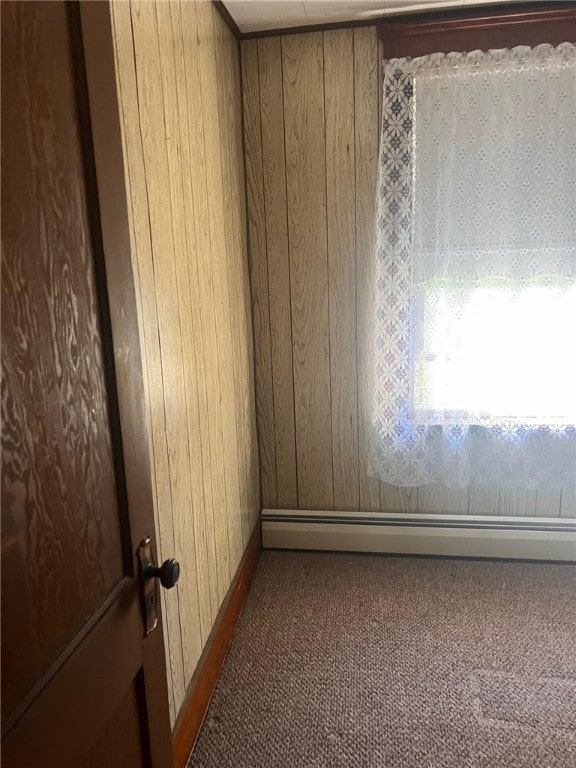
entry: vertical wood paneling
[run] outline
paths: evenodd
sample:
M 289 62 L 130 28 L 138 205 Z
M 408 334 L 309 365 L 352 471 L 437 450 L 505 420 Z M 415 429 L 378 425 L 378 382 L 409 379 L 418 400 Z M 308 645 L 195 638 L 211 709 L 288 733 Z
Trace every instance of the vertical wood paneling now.
M 182 566 L 182 578 L 176 590 L 163 591 L 171 716 L 174 723 L 200 655 L 260 509 L 252 365 L 252 331 L 250 318 L 241 125 L 241 104 L 238 44 L 208 3 L 113 3 L 115 45 L 125 148 L 134 266 L 145 374 L 160 557 L 177 556 Z
M 564 518 L 576 518 L 576 492 L 573 490 L 569 490 L 563 489 L 561 493 L 560 506 L 560 516 Z
M 509 489 L 495 487 L 473 488 L 468 489 L 468 514 L 475 515 L 479 514 L 509 516 L 538 516 L 536 510 L 536 492 L 532 491 Z M 550 516 L 557 516 L 557 512 L 550 511 Z M 559 493 L 557 506 L 559 511 Z M 465 493 L 461 491 L 455 493 Z
M 210 435 L 214 436 L 212 462 L 217 469 L 216 481 L 213 485 L 214 501 L 218 508 L 230 511 L 227 519 L 220 514 L 214 516 L 217 537 L 221 545 L 217 552 L 219 603 L 223 600 L 231 580 L 232 570 L 229 551 L 234 550 L 233 535 L 238 529 L 239 502 L 238 491 L 237 466 L 231 453 L 235 422 L 232 396 L 232 347 L 230 329 L 225 233 L 223 223 L 224 209 L 218 104 L 218 90 L 215 55 L 215 42 L 212 5 L 208 3 L 194 3 L 196 18 L 203 120 L 205 137 L 205 164 L 210 250 L 206 265 L 211 274 L 212 302 L 216 327 L 216 364 L 215 389 L 211 389 L 211 402 L 213 407 L 214 419 Z M 229 439 L 225 438 L 224 423 L 227 430 Z
M 324 74 L 325 96 L 327 216 L 329 284 L 330 363 L 334 508 L 344 510 L 359 510 L 358 430 L 357 347 L 356 219 L 356 166 L 354 120 L 354 68 L 353 29 L 324 32 Z
M 438 514 L 468 514 L 468 488 L 460 490 L 449 489 L 439 485 L 422 486 L 418 490 L 418 512 Z
M 156 536 L 160 557 L 162 553 L 161 527 L 167 510 L 171 510 L 171 496 L 168 463 L 168 452 L 163 412 L 164 392 L 156 302 L 154 291 L 144 289 L 146 285 L 154 285 L 154 275 L 148 210 L 149 206 L 144 166 L 141 131 L 136 92 L 136 71 L 132 45 L 131 12 L 129 3 L 113 4 L 112 20 L 114 31 L 116 64 L 123 137 L 126 179 L 129 192 L 129 207 L 131 246 L 141 341 L 145 396 L 148 409 L 153 490 L 154 494 Z M 179 629 L 174 629 L 173 619 L 178 609 L 176 591 L 161 590 L 161 600 L 164 619 L 163 626 L 164 638 L 168 656 L 167 663 L 169 701 L 171 720 L 175 719 L 174 689 L 170 659 L 172 645 L 171 636 L 177 637 Z
M 297 484 L 292 343 L 292 319 L 290 293 L 290 269 L 287 224 L 282 61 L 280 38 L 265 38 L 258 41 L 259 88 L 261 119 L 261 130 L 268 272 L 274 418 L 274 428 L 278 508 L 297 508 Z
M 266 233 L 263 175 L 258 54 L 258 40 L 243 41 L 241 48 L 245 146 L 246 156 L 246 183 L 249 251 L 250 257 L 250 278 L 255 347 L 256 397 L 258 432 L 260 451 L 260 471 L 262 502 L 265 507 L 277 507 L 274 407 L 273 398 L 271 341 Z
M 229 76 L 218 79 L 219 120 L 222 173 L 224 179 L 230 179 L 233 183 L 223 185 L 225 215 L 223 223 L 225 227 L 229 313 L 232 344 L 232 364 L 234 395 L 232 403 L 247 403 L 246 389 L 247 379 L 246 340 L 249 330 L 246 321 L 246 311 L 243 305 L 244 295 L 240 278 L 244 273 L 240 243 L 245 231 L 239 209 L 240 198 L 238 194 L 242 180 L 239 172 L 244 161 L 236 146 L 237 105 L 235 94 L 234 65 L 239 66 L 238 54 L 231 59 L 230 54 L 236 46 L 227 31 L 222 17 L 212 7 L 216 46 L 216 72 L 228 72 Z M 241 451 L 231 458 L 237 463 L 238 476 L 242 480 L 237 484 L 240 490 L 238 514 L 233 517 L 236 530 L 232 540 L 234 545 L 231 551 L 231 563 L 233 572 L 239 564 L 249 532 L 248 495 L 249 480 L 245 452 Z M 245 411 L 236 407 L 232 416 L 238 442 L 243 445 L 247 444 L 249 425 L 245 417 Z
M 207 573 L 205 541 L 202 540 L 204 514 L 203 472 L 201 462 L 191 460 L 199 428 L 198 399 L 198 378 L 195 374 L 194 343 L 196 332 L 192 325 L 187 262 L 182 256 L 189 253 L 196 244 L 188 245 L 189 234 L 186 227 L 186 212 L 182 204 L 184 193 L 182 142 L 174 140 L 165 143 L 168 162 L 171 219 L 169 227 L 172 233 L 173 258 L 163 260 L 171 272 L 170 290 L 176 288 L 181 350 L 181 361 L 184 389 L 185 419 L 180 421 L 179 427 L 183 434 L 177 450 L 186 449 L 185 479 L 175 482 L 182 495 L 176 498 L 173 510 L 175 539 L 174 544 L 175 557 L 180 560 L 187 557 L 187 552 L 195 552 L 195 578 L 183 580 L 179 588 L 179 603 L 185 606 L 185 621 L 180 616 L 180 629 L 185 681 L 191 677 L 202 650 L 202 629 L 206 638 L 210 630 L 210 623 L 205 611 L 200 612 L 199 589 L 206 591 L 208 586 L 203 583 Z M 156 10 L 159 54 L 159 74 L 161 78 L 164 125 L 167 135 L 176 138 L 180 132 L 177 78 L 175 63 L 175 54 L 181 38 L 177 17 L 174 35 L 173 22 L 171 4 L 158 4 Z M 187 524 L 191 511 L 194 525 Z M 184 72 L 179 67 L 179 77 Z
M 300 508 L 331 509 L 333 503 L 328 287 L 326 199 L 325 134 L 323 64 L 323 33 L 288 36 L 282 39 L 288 224 L 291 292 L 296 436 L 298 471 L 298 495 Z
M 488 487 L 469 488 L 468 503 L 468 513 L 472 515 L 484 514 L 489 515 L 498 515 L 498 488 Z
M 211 624 L 218 610 L 220 587 L 222 583 L 221 566 L 219 567 L 219 544 L 216 520 L 220 514 L 222 474 L 212 468 L 218 466 L 218 442 L 221 438 L 215 407 L 214 393 L 219 388 L 216 324 L 212 293 L 211 245 L 208 222 L 208 202 L 205 160 L 205 134 L 203 117 L 201 88 L 199 72 L 201 66 L 196 18 L 193 5 L 183 1 L 180 6 L 183 41 L 185 91 L 182 96 L 189 141 L 188 153 L 191 166 L 189 198 L 191 207 L 187 222 L 190 228 L 193 224 L 196 247 L 188 262 L 194 323 L 200 330 L 195 349 L 196 359 L 203 375 L 199 389 L 199 410 L 201 438 L 196 447 L 204 468 L 204 484 L 206 544 L 210 590 L 203 610 L 209 610 Z
M 247 203 L 245 195 L 245 168 L 243 122 L 243 101 L 239 44 L 225 27 L 224 36 L 228 61 L 228 72 L 231 73 L 233 95 L 229 108 L 234 127 L 232 143 L 234 182 L 239 193 L 233 196 L 235 216 L 238 223 L 236 231 L 238 268 L 236 282 L 238 302 L 236 318 L 240 328 L 245 329 L 240 338 L 241 344 L 241 386 L 246 445 L 243 451 L 247 486 L 244 531 L 244 550 L 247 546 L 260 514 L 260 478 L 255 401 L 254 353 L 248 254 L 246 233 L 247 229 Z
M 207 434 L 209 430 L 205 340 L 199 308 L 200 304 L 196 258 L 199 246 L 194 219 L 188 212 L 194 209 L 192 158 L 196 153 L 198 137 L 193 134 L 194 126 L 190 124 L 186 97 L 188 93 L 186 61 L 186 54 L 190 47 L 188 43 L 188 28 L 183 22 L 180 3 L 170 3 L 173 45 L 164 47 L 165 56 L 173 51 L 176 73 L 176 110 L 178 118 L 178 130 L 172 134 L 176 140 L 170 143 L 179 149 L 180 169 L 174 169 L 174 178 L 180 172 L 181 187 L 173 186 L 175 197 L 173 208 L 178 208 L 182 216 L 176 224 L 182 228 L 186 241 L 182 259 L 178 260 L 182 311 L 190 322 L 182 324 L 184 363 L 189 394 L 188 418 L 189 422 L 188 430 L 192 472 L 191 477 L 195 513 L 193 517 L 196 540 L 196 571 L 200 593 L 208 598 L 200 601 L 200 629 L 203 644 L 208 636 L 218 608 L 218 598 L 214 528 L 211 522 L 214 512 L 211 483 L 209 445 L 207 440 L 198 442 L 198 434 Z M 184 517 L 179 527 L 186 525 Z
M 225 193 L 230 195 L 231 222 L 229 227 L 230 237 L 228 279 L 235 382 L 237 402 L 245 404 L 243 410 L 236 412 L 238 424 L 238 438 L 241 444 L 252 445 L 257 452 L 256 428 L 253 405 L 254 391 L 252 352 L 252 331 L 248 263 L 244 246 L 246 235 L 246 204 L 244 196 L 237 193 L 245 188 L 242 128 L 242 101 L 239 48 L 219 13 L 213 8 L 214 21 L 220 31 L 219 36 L 222 46 L 222 58 L 216 69 L 229 73 L 227 78 L 219 78 L 218 85 L 222 96 L 220 109 L 222 132 L 221 146 L 228 150 L 229 176 L 235 182 L 231 185 L 224 185 Z M 245 485 L 241 482 L 239 487 L 246 489 L 246 494 L 241 497 L 241 526 L 244 544 L 237 556 L 236 568 L 247 544 L 260 511 L 253 497 L 259 483 L 257 467 L 252 463 L 248 452 L 243 452 L 239 466 L 240 477 L 246 477 Z
M 538 517 L 561 517 L 561 507 L 562 491 L 557 489 L 542 489 L 536 491 L 526 492 L 527 498 L 527 502 L 520 505 L 520 509 L 522 510 L 529 504 L 533 510 L 532 514 Z M 523 511 L 518 514 L 525 514 Z
M 229 171 L 222 162 L 229 155 L 221 152 L 222 144 L 221 126 L 225 123 L 225 111 L 219 107 L 219 95 L 222 85 L 217 67 L 217 51 L 218 45 L 214 22 L 215 11 L 211 3 L 195 3 L 200 39 L 203 114 L 207 135 L 220 137 L 220 141 L 206 142 L 206 164 L 213 274 L 213 298 L 215 309 L 217 332 L 217 349 L 219 365 L 219 401 L 217 405 L 218 427 L 222 433 L 221 454 L 220 458 L 223 468 L 223 489 L 229 516 L 222 530 L 223 537 L 225 526 L 229 541 L 229 560 L 222 584 L 224 588 L 220 596 L 222 601 L 241 555 L 242 526 L 241 500 L 238 491 L 239 466 L 235 455 L 237 435 L 234 374 L 235 358 L 232 327 L 233 295 L 230 290 L 229 279 L 230 258 L 228 248 L 233 248 L 233 238 L 229 236 L 231 205 L 229 196 L 225 196 L 223 178 L 229 179 Z
M 378 511 L 380 507 L 380 483 L 368 475 L 368 454 L 369 450 L 368 427 L 370 416 L 369 406 L 370 346 L 370 326 L 373 307 L 373 257 L 374 243 L 375 201 L 379 139 L 379 48 L 375 27 L 354 29 L 355 146 L 356 160 L 356 218 L 358 345 L 357 349 L 359 458 L 360 510 Z
M 174 249 L 171 215 L 170 196 L 162 192 L 169 189 L 169 172 L 166 145 L 157 119 L 163 120 L 162 88 L 155 8 L 151 2 L 131 5 L 132 29 L 137 76 L 136 83 L 139 109 L 138 118 L 143 135 L 147 140 L 142 143 L 145 179 L 148 196 L 158 330 L 161 340 L 161 362 L 165 386 L 170 392 L 170 397 L 164 401 L 164 426 L 168 451 L 170 507 L 164 510 L 165 520 L 160 526 L 160 548 L 162 556 L 176 550 L 172 509 L 191 503 L 186 484 L 190 472 L 187 437 L 182 427 L 184 421 L 181 414 L 186 413 L 180 334 L 172 331 L 179 328 L 179 311 L 173 259 Z M 186 688 L 180 629 L 180 587 L 175 595 L 165 597 L 171 647 L 169 659 L 175 701 L 183 699 Z M 172 302 L 161 301 L 162 295 L 170 295 L 174 297 Z M 165 254 L 168 258 L 158 259 L 157 254 Z
M 498 514 L 506 516 L 545 516 L 537 514 L 536 505 L 536 492 L 532 491 L 503 488 L 498 488 Z M 558 516 L 559 512 L 559 502 L 560 492 L 557 492 L 555 500 L 555 511 L 551 511 L 551 516 Z
M 272 38 L 243 43 L 244 68 L 246 161 L 254 186 L 250 208 L 253 282 L 256 346 L 272 373 L 258 378 L 259 401 L 267 403 L 274 422 L 269 431 L 260 432 L 260 450 L 271 463 L 274 451 L 278 507 L 377 511 L 532 516 L 574 515 L 574 497 L 568 493 L 538 493 L 496 488 L 477 488 L 454 491 L 437 486 L 402 488 L 379 482 L 368 475 L 369 396 L 376 188 L 382 89 L 382 52 L 374 26 Z M 298 460 L 295 467 L 285 450 L 284 435 L 292 431 L 288 392 L 292 362 L 295 386 L 294 425 Z M 286 478 L 291 481 L 296 470 L 301 498 L 283 492 Z M 287 281 L 291 281 L 291 318 L 287 308 Z M 289 223 L 287 249 L 283 213 Z M 268 486 L 268 475 L 264 472 L 261 485 Z M 283 195 L 284 178 L 289 192 Z
M 400 487 L 382 482 L 380 485 L 380 511 L 385 512 L 415 512 L 426 511 L 419 508 L 419 488 L 415 487 Z

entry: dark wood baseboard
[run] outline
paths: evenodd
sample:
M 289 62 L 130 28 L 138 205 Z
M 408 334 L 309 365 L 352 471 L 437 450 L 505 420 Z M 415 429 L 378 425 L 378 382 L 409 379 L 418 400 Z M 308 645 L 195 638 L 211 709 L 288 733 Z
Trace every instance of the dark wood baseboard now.
M 254 572 L 261 548 L 261 528 L 259 520 L 250 539 L 243 557 L 231 586 L 216 619 L 215 623 L 188 689 L 187 695 L 173 732 L 174 768 L 185 768 L 195 743 L 210 702 L 223 663 L 225 658 Z

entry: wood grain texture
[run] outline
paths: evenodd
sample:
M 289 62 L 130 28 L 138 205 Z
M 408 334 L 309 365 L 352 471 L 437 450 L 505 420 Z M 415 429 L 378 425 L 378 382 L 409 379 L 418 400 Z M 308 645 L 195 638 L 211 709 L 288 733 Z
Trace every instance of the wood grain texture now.
M 180 323 L 182 343 L 188 423 L 188 442 L 190 457 L 193 524 L 189 533 L 178 544 L 189 552 L 194 545 L 198 596 L 207 595 L 208 599 L 198 599 L 200 630 L 202 640 L 208 635 L 217 605 L 217 584 L 214 531 L 210 521 L 213 513 L 213 501 L 206 442 L 199 446 L 198 435 L 208 432 L 206 367 L 204 363 L 204 338 L 200 319 L 198 281 L 195 271 L 195 255 L 197 251 L 196 229 L 194 219 L 188 212 L 194 208 L 191 141 L 188 111 L 185 53 L 188 48 L 180 3 L 170 3 L 158 8 L 158 20 L 163 22 L 164 37 L 160 37 L 161 59 L 167 59 L 166 66 L 162 65 L 165 83 L 163 87 L 166 125 L 169 135 L 176 138 L 168 144 L 172 180 L 171 188 L 174 229 L 178 229 L 180 241 L 178 251 L 186 256 L 176 260 L 179 305 L 182 317 L 189 321 Z M 185 650 L 189 645 L 185 633 L 196 630 L 182 627 L 186 678 L 194 671 L 194 656 Z M 175 530 L 182 531 L 188 527 L 189 509 L 176 509 Z M 174 56 L 174 64 L 170 64 L 170 54 Z M 167 7 L 170 12 L 168 20 L 165 15 Z
M 576 492 L 573 490 L 565 490 L 563 489 L 561 493 L 560 508 L 560 516 L 567 518 L 576 518 Z
M 247 486 L 247 508 L 244 515 L 243 532 L 245 547 L 261 510 L 261 481 L 256 403 L 256 349 L 252 310 L 251 275 L 248 241 L 248 216 L 247 167 L 244 149 L 244 122 L 243 109 L 244 97 L 240 47 L 236 40 L 223 33 L 228 65 L 232 78 L 233 99 L 228 106 L 230 119 L 233 123 L 232 140 L 232 163 L 238 188 L 242 190 L 242 194 L 233 196 L 233 212 L 239 227 L 234 236 L 243 246 L 238 251 L 239 268 L 236 284 L 238 305 L 236 312 L 237 322 L 247 329 L 242 341 L 241 374 L 242 399 L 245 415 L 245 433 L 247 441 L 244 461 Z
M 270 504 L 276 507 L 277 501 L 274 408 L 274 390 L 272 382 L 272 359 L 265 213 L 261 125 L 259 91 L 258 41 L 246 41 L 241 44 L 244 132 L 244 139 L 246 158 L 246 186 L 249 254 L 250 260 L 250 280 L 254 334 L 255 379 L 256 387 L 256 405 L 260 454 L 260 480 L 263 506 Z
M 77 109 L 69 28 L 65 5 L 10 4 L 3 8 L 2 51 L 2 617 L 2 713 L 5 718 L 69 643 L 124 575 L 119 519 L 125 510 L 119 510 L 112 448 L 100 318 L 83 147 Z
M 252 283 L 256 346 L 267 372 L 257 377 L 258 402 L 266 404 L 266 423 L 274 422 L 267 432 L 260 422 L 260 452 L 276 474 L 268 471 L 261 478 L 268 497 L 276 498 L 278 508 L 296 508 L 530 516 L 574 516 L 574 495 L 526 492 L 497 488 L 478 488 L 454 491 L 438 487 L 402 488 L 383 483 L 367 475 L 371 328 L 373 305 L 374 218 L 382 92 L 382 48 L 375 26 L 269 37 L 242 41 L 246 165 L 249 170 L 250 251 L 254 266 Z M 293 429 L 297 447 L 297 463 L 287 449 Z M 294 380 L 294 420 L 288 411 L 293 374 Z M 293 480 L 296 471 L 299 497 L 294 499 Z M 291 310 L 287 305 L 287 282 L 291 284 Z
M 145 372 L 160 557 L 178 556 L 183 576 L 177 588 L 163 593 L 172 724 L 176 719 L 198 662 L 260 509 L 252 361 L 252 335 L 249 298 L 241 125 L 238 44 L 209 3 L 117 2 L 113 4 L 117 74 L 120 91 L 135 273 Z
M 190 505 L 190 487 L 187 481 L 190 472 L 189 453 L 185 429 L 186 411 L 181 335 L 172 331 L 179 326 L 179 312 L 174 255 L 175 249 L 171 210 L 170 183 L 167 148 L 162 128 L 164 124 L 162 78 L 160 68 L 160 54 L 155 5 L 151 3 L 131 4 L 131 23 L 133 35 L 139 122 L 144 139 L 142 146 L 144 169 L 149 206 L 148 213 L 151 239 L 156 299 L 156 309 L 164 386 L 169 393 L 163 404 L 165 437 L 168 451 L 168 486 L 170 497 L 170 513 L 159 528 L 159 540 L 162 557 L 175 550 L 174 511 L 181 505 Z M 169 644 L 173 649 L 168 658 L 175 698 L 183 698 L 186 688 L 180 629 L 180 600 L 181 586 L 166 596 L 166 622 L 168 626 Z M 162 300 L 164 296 L 173 296 L 171 301 Z
M 326 144 L 327 234 L 329 282 L 330 360 L 333 476 L 334 508 L 345 510 L 359 510 L 358 431 L 357 320 L 356 228 L 355 221 L 356 187 L 356 163 L 354 121 L 354 55 L 353 30 L 323 32 Z
M 183 580 L 179 588 L 179 604 L 187 608 L 187 621 L 180 620 L 180 630 L 185 683 L 193 673 L 196 661 L 201 652 L 203 632 L 208 633 L 210 626 L 205 611 L 201 619 L 199 600 L 199 590 L 209 594 L 209 586 L 204 583 L 207 572 L 206 548 L 202 536 L 205 532 L 203 473 L 202 462 L 193 459 L 199 433 L 198 388 L 202 374 L 200 367 L 195 364 L 195 345 L 198 331 L 194 328 L 187 260 L 180 255 L 192 253 L 195 243 L 189 244 L 189 232 L 186 225 L 187 212 L 182 203 L 184 192 L 184 175 L 183 149 L 185 141 L 166 141 L 169 177 L 171 228 L 173 239 L 173 262 L 166 258 L 168 268 L 172 269 L 177 299 L 176 306 L 179 318 L 183 388 L 182 394 L 185 420 L 182 424 L 181 450 L 185 449 L 185 468 L 190 482 L 177 482 L 183 495 L 174 499 L 174 555 L 179 561 L 191 551 L 196 553 L 196 578 Z M 176 70 L 176 57 L 181 41 L 181 29 L 179 25 L 176 5 L 161 3 L 156 6 L 156 15 L 164 122 L 167 135 L 178 139 L 180 128 L 180 114 L 178 94 L 183 88 L 182 56 L 178 57 L 180 65 Z M 193 512 L 193 525 L 188 523 Z
M 212 302 L 216 331 L 216 365 L 217 379 L 213 388 L 211 400 L 214 416 L 214 425 L 211 429 L 210 438 L 220 435 L 219 439 L 211 441 L 213 467 L 218 468 L 219 474 L 213 486 L 214 499 L 219 509 L 228 509 L 229 519 L 217 513 L 213 519 L 219 541 L 227 540 L 229 546 L 220 548 L 217 555 L 218 577 L 218 605 L 223 600 L 233 574 L 230 552 L 235 550 L 234 537 L 238 535 L 239 505 L 237 464 L 230 451 L 236 443 L 233 387 L 232 378 L 232 347 L 229 309 L 225 236 L 222 213 L 226 216 L 224 206 L 218 106 L 218 85 L 215 63 L 215 42 L 213 20 L 214 9 L 207 3 L 194 3 L 199 42 L 199 69 L 205 138 L 204 151 L 210 246 L 210 257 L 206 267 L 211 269 Z M 230 440 L 224 440 L 224 424 L 226 424 Z
M 519 489 L 498 488 L 498 515 L 523 516 L 548 516 L 555 517 L 559 516 L 560 500 L 560 491 L 553 492 L 551 497 L 546 491 L 531 491 L 523 489 Z M 540 512 L 537 507 L 537 495 L 541 494 Z
M 137 676 L 135 684 L 128 689 L 103 731 L 89 749 L 89 753 L 81 768 L 100 768 L 105 765 L 109 768 L 126 768 L 126 766 L 139 766 L 145 764 L 140 735 L 141 724 L 139 720 L 139 704 L 141 681 Z
M 469 489 L 456 490 L 448 489 L 438 484 L 434 484 L 418 488 L 418 498 L 417 511 L 439 514 L 467 514 L 468 510 L 469 496 Z
M 193 320 L 198 332 L 195 339 L 196 366 L 203 385 L 199 389 L 199 414 L 202 439 L 195 438 L 196 453 L 200 455 L 204 470 L 204 490 L 206 509 L 206 546 L 208 569 L 210 575 L 209 598 L 211 624 L 217 612 L 222 581 L 222 571 L 217 561 L 222 543 L 217 534 L 215 520 L 221 512 L 222 472 L 213 471 L 218 465 L 218 441 L 222 439 L 218 413 L 216 409 L 219 389 L 216 319 L 212 287 L 213 278 L 210 258 L 212 251 L 209 223 L 209 207 L 205 147 L 210 138 L 206 133 L 202 110 L 197 107 L 202 104 L 200 42 L 194 5 L 187 2 L 179 3 L 183 38 L 185 89 L 180 95 L 188 129 L 188 152 L 190 171 L 188 198 L 191 207 L 188 226 L 194 229 L 196 246 L 188 261 L 189 278 L 192 295 Z M 228 547 L 224 553 L 228 560 Z
M 498 493 L 499 489 L 494 487 L 477 487 L 469 489 L 468 502 L 468 513 L 472 515 L 482 514 L 491 515 L 499 515 L 498 510 L 499 506 L 498 499 Z
M 419 509 L 419 489 L 416 487 L 398 487 L 381 481 L 380 486 L 380 511 L 385 512 L 408 512 L 425 511 Z
M 241 453 L 246 479 L 246 507 L 243 511 L 243 543 L 247 546 L 260 512 L 259 491 L 260 483 L 259 474 L 257 428 L 254 404 L 255 394 L 253 338 L 249 270 L 246 235 L 247 229 L 246 199 L 244 194 L 232 194 L 232 208 L 234 220 L 234 252 L 237 264 L 236 271 L 232 274 L 235 291 L 236 308 L 233 316 L 238 333 L 239 370 L 241 406 L 239 418 L 243 432 L 239 439 L 247 448 Z M 231 95 L 227 105 L 227 112 L 229 123 L 229 135 L 234 188 L 245 192 L 245 170 L 242 110 L 242 91 L 239 43 L 223 28 L 222 38 L 225 49 L 226 66 L 231 75 L 230 81 Z
M 244 362 L 243 352 L 248 332 L 245 321 L 245 312 L 242 306 L 241 285 L 239 278 L 244 272 L 242 263 L 236 256 L 243 253 L 236 246 L 242 225 L 235 202 L 239 199 L 237 193 L 240 181 L 239 171 L 241 160 L 234 154 L 234 138 L 237 119 L 234 113 L 235 101 L 233 70 L 226 46 L 227 36 L 223 17 L 214 10 L 213 17 L 216 73 L 231 70 L 229 76 L 223 79 L 222 87 L 217 88 L 218 100 L 222 178 L 235 180 L 235 184 L 222 184 L 224 218 L 225 260 L 231 346 L 230 356 L 233 397 L 229 399 L 233 406 L 230 423 L 237 442 L 245 445 L 247 424 L 244 414 L 237 406 L 245 400 L 242 385 Z M 235 500 L 236 513 L 233 517 L 233 531 L 230 540 L 230 567 L 234 572 L 244 552 L 247 499 L 246 494 L 247 488 L 244 455 L 234 451 L 229 458 L 236 474 L 236 483 L 239 493 Z M 245 482 L 237 482 L 241 476 Z
M 48 501 L 46 518 L 34 513 L 25 533 L 3 539 L 2 582 L 20 608 L 40 617 L 46 632 L 55 621 L 64 641 L 53 661 L 3 723 L 2 765 L 81 766 L 95 741 L 106 741 L 111 765 L 122 757 L 132 765 L 171 766 L 171 741 L 161 616 L 159 630 L 144 638 L 139 593 L 137 543 L 149 535 L 156 550 L 141 361 L 131 253 L 110 6 L 103 3 L 12 3 L 3 8 L 2 43 L 2 154 L 17 163 L 16 170 L 3 161 L 3 222 L 2 259 L 11 265 L 16 243 L 18 257 L 34 277 L 30 285 L 41 289 L 30 308 L 46 330 L 18 322 L 18 347 L 36 352 L 26 363 L 26 381 L 43 380 L 41 397 L 34 404 L 35 423 L 19 425 L 22 432 L 33 429 L 37 443 L 47 434 L 52 440 L 48 454 L 33 456 L 35 467 L 21 465 L 38 498 Z M 35 636 L 24 616 L 13 617 L 3 594 L 3 614 L 14 634 L 16 662 L 3 665 L 3 685 L 22 663 L 33 672 L 35 659 L 24 657 L 28 640 L 36 653 L 50 651 L 45 638 Z M 33 593 L 5 555 L 16 545 L 48 594 Z M 70 639 L 67 617 L 60 609 L 72 592 L 75 612 L 81 619 L 80 629 Z M 113 445 L 115 484 L 93 448 Z M 110 493 L 105 513 L 119 517 L 106 537 L 99 504 Z M 3 300 L 3 331 L 7 336 L 14 305 Z M 91 557 L 101 561 L 99 570 L 83 558 L 81 546 L 86 534 Z M 36 154 L 30 165 L 25 154 L 14 150 L 31 139 Z M 38 395 L 29 385 L 16 394 L 21 406 Z M 111 739 L 105 728 L 114 715 L 124 728 Z M 107 584 L 98 571 L 106 573 L 111 552 L 116 572 Z M 6 217 L 13 192 L 17 203 L 15 220 Z M 48 474 L 56 481 L 49 498 L 42 478 Z M 138 697 L 127 696 L 137 675 L 141 683 Z M 3 524 L 14 506 L 3 496 Z M 28 534 L 40 543 L 39 550 L 23 546 Z M 87 598 L 105 584 L 108 590 L 93 603 Z M 59 434 L 53 428 L 60 421 L 74 426 Z M 46 240 L 34 243 L 35 221 Z M 15 379 L 3 382 L 4 403 Z M 34 602 L 30 607 L 17 590 L 26 590 Z M 66 516 L 64 538 L 58 539 L 63 512 Z M 54 344 L 46 350 L 34 348 L 54 337 Z M 45 378 L 47 359 L 57 375 Z M 117 550 L 116 528 L 122 532 L 121 552 Z M 8 373 L 12 374 L 13 361 L 4 356 Z M 45 305 L 57 310 L 46 318 Z M 57 393 L 59 381 L 67 383 L 64 390 Z M 21 51 L 20 61 L 12 55 L 15 48 Z M 4 626 L 3 644 L 11 635 Z
M 374 27 L 354 29 L 355 124 L 356 180 L 356 219 L 358 342 L 357 354 L 358 398 L 360 509 L 364 511 L 376 511 L 380 509 L 380 483 L 368 475 L 368 438 L 371 356 L 370 326 L 373 308 L 373 268 L 375 197 L 379 140 L 379 59 L 381 55 Z
M 531 3 L 511 8 L 504 6 L 480 9 L 476 8 L 456 8 L 448 11 L 413 15 L 409 18 L 387 18 L 379 24 L 379 35 L 383 40 L 390 58 L 410 56 L 417 57 L 439 52 L 482 50 L 493 48 L 512 48 L 518 46 L 535 46 L 543 42 L 555 45 L 576 39 L 576 8 L 573 3 L 556 3 L 549 1 L 535 8 Z
M 117 3 L 112 6 L 112 21 L 114 32 L 118 92 L 122 123 L 123 144 L 127 186 L 130 190 L 129 207 L 131 246 L 142 351 L 145 396 L 151 440 L 150 444 L 154 498 L 156 538 L 160 547 L 160 528 L 161 510 L 171 508 L 170 484 L 168 465 L 168 451 L 162 405 L 164 398 L 164 390 L 156 302 L 154 292 L 143 290 L 144 285 L 154 285 L 154 272 L 148 210 L 149 206 L 142 148 L 142 138 L 136 93 L 136 70 L 132 46 L 119 44 L 119 40 L 132 40 L 130 4 L 126 3 Z M 165 648 L 170 649 L 170 637 L 169 616 L 178 609 L 170 611 L 169 606 L 177 597 L 173 592 L 161 591 L 162 612 L 165 617 L 163 624 Z M 171 666 L 167 657 L 169 681 L 168 689 L 171 717 L 174 717 L 174 691 L 171 681 Z
M 281 39 L 269 38 L 258 41 L 259 93 L 260 103 L 264 198 L 269 294 L 273 299 L 269 303 L 274 414 L 274 429 L 277 489 L 277 504 L 282 507 L 297 507 L 297 483 L 292 342 L 292 316 L 290 294 L 290 267 L 287 224 L 282 61 Z
M 521 497 L 520 508 L 522 510 L 529 506 L 535 516 L 540 517 L 558 517 L 562 516 L 561 508 L 563 491 L 559 489 L 539 489 L 539 490 L 526 492 L 526 500 L 524 503 L 524 496 Z M 524 514 L 521 510 L 520 514 Z
M 294 35 L 282 39 L 286 168 L 294 375 L 296 438 L 298 469 L 298 495 L 300 508 L 330 508 L 333 503 L 330 370 L 330 335 L 328 293 L 324 87 L 323 37 L 321 33 L 307 35 Z

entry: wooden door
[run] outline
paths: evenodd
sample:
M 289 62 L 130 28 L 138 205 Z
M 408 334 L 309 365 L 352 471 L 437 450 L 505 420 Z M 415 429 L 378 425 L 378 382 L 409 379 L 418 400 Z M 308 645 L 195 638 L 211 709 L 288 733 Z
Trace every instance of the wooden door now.
M 129 239 L 109 3 L 68 4 L 61 2 L 2 2 L 2 690 L 2 765 L 6 768 L 88 768 L 92 766 L 167 768 L 171 765 L 171 746 L 162 626 L 145 638 L 136 552 L 141 539 L 154 536 L 153 515 L 143 391 Z

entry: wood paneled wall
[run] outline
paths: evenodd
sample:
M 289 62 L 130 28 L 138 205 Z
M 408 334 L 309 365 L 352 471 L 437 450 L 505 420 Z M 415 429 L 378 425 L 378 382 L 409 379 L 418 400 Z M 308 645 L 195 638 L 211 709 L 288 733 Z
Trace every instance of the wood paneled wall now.
M 381 92 L 381 52 L 375 28 L 368 27 L 246 40 L 241 43 L 242 60 L 249 242 L 255 342 L 257 410 L 263 504 L 266 508 L 552 516 L 576 516 L 575 495 L 559 491 L 531 492 L 498 489 L 452 491 L 439 487 L 399 488 L 376 481 L 367 475 L 366 403 L 369 307 Z
M 244 178 L 242 150 L 240 69 L 238 44 L 211 3 L 207 2 L 114 2 L 113 15 L 117 68 L 123 127 L 133 255 L 146 384 L 160 559 L 175 556 L 183 568 L 178 587 L 163 594 L 171 712 L 174 723 L 197 663 L 260 511 L 254 396 L 252 338 L 246 234 Z

